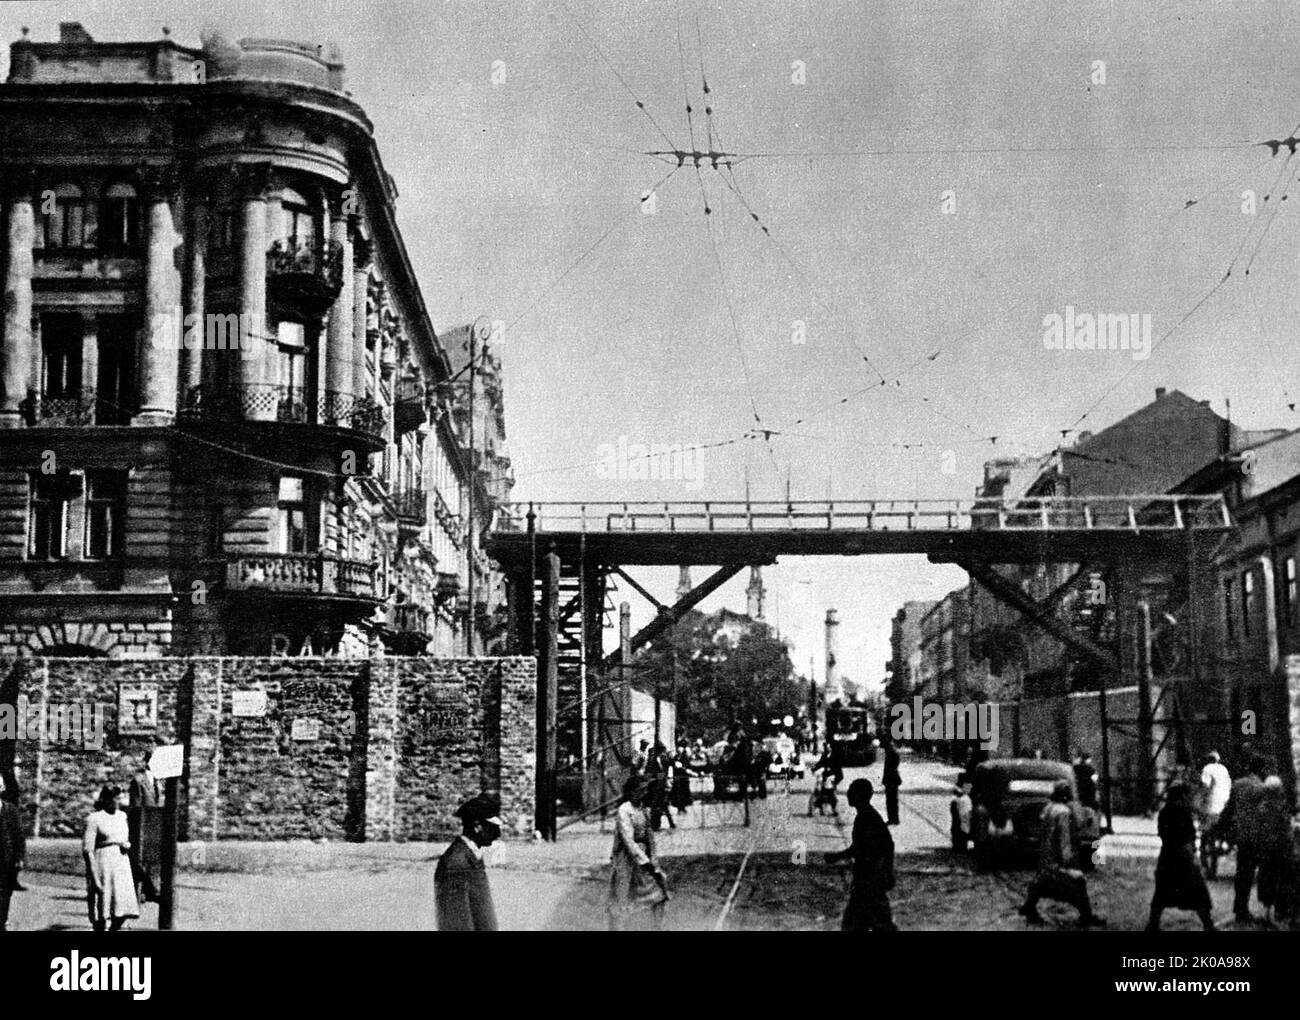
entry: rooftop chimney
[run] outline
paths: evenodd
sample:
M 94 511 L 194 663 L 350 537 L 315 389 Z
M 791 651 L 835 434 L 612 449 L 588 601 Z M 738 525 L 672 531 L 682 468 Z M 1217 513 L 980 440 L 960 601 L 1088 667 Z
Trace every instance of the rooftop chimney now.
M 79 22 L 60 22 L 60 44 L 85 44 L 95 42 L 90 35 Z
M 1158 387 L 1155 391 L 1156 399 L 1158 400 L 1164 398 L 1166 395 L 1167 391 L 1165 387 Z

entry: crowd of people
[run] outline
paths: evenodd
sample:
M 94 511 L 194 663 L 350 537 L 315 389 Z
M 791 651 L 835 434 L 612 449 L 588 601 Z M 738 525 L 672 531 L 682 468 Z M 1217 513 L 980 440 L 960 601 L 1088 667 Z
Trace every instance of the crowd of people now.
M 1156 821 L 1160 845 L 1146 931 L 1159 931 L 1165 910 L 1194 912 L 1205 930 L 1216 930 L 1207 875 L 1216 875 L 1217 854 L 1236 849 L 1233 912 L 1237 925 L 1249 925 L 1259 920 L 1251 912 L 1252 892 L 1265 909 L 1268 919 L 1294 927 L 1300 924 L 1300 861 L 1285 784 L 1263 756 L 1250 751 L 1243 752 L 1244 772 L 1234 780 L 1218 752 L 1210 751 L 1199 773 L 1177 774 L 1168 786 Z M 1078 754 L 1075 763 L 1076 791 L 1066 782 L 1057 783 L 1042 819 L 1038 870 L 1020 912 L 1031 922 L 1041 921 L 1036 905 L 1043 898 L 1074 905 L 1084 926 L 1106 923 L 1092 911 L 1084 870 L 1077 856 L 1070 802 L 1076 798 L 1083 806 L 1096 807 L 1096 773 L 1086 752 Z M 953 801 L 954 846 L 963 847 L 969 830 L 970 788 L 964 773 Z

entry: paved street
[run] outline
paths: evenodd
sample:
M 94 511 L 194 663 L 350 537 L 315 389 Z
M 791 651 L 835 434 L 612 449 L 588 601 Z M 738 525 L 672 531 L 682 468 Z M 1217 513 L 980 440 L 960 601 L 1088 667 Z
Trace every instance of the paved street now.
M 694 805 L 675 830 L 659 833 L 660 854 L 676 894 L 664 922 L 672 929 L 837 929 L 848 887 L 848 868 L 825 866 L 822 856 L 847 844 L 852 815 L 841 798 L 842 818 L 808 816 L 809 781 L 803 780 L 753 803 L 751 828 L 741 827 L 739 806 Z M 433 929 L 432 873 L 441 844 L 223 844 L 205 849 L 203 868 L 182 871 L 177 927 L 192 929 Z M 901 824 L 893 830 L 897 851 L 898 886 L 891 895 L 897 923 L 903 929 L 1018 930 L 1027 927 L 1016 912 L 1030 873 L 980 874 L 948 848 L 949 787 L 955 768 L 904 758 Z M 555 844 L 511 842 L 493 849 L 492 884 L 502 926 L 520 929 L 603 929 L 610 832 L 595 822 L 568 827 Z M 81 879 L 74 872 L 76 847 L 66 841 L 40 841 L 31 857 L 45 869 L 24 873 L 30 891 L 15 896 L 11 927 L 15 929 L 82 929 L 87 928 Z M 1104 871 L 1089 881 L 1096 907 L 1117 929 L 1141 928 L 1151 893 L 1155 843 L 1139 833 L 1109 841 Z M 1230 919 L 1231 867 L 1211 886 L 1220 923 Z M 1048 930 L 1073 929 L 1074 911 L 1045 903 Z M 1164 923 L 1168 929 L 1198 929 L 1192 916 L 1169 912 Z M 864 775 L 879 784 L 880 766 L 849 770 L 847 780 Z M 138 926 L 154 927 L 157 909 L 150 904 Z M 192 862 L 196 848 L 186 846 L 183 861 Z

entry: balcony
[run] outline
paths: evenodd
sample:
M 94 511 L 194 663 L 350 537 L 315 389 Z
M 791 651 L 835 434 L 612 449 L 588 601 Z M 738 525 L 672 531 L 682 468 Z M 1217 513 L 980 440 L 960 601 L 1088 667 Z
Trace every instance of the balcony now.
M 336 299 L 342 288 L 343 260 L 342 245 L 336 241 L 322 243 L 309 239 L 288 238 L 275 241 L 267 253 L 267 271 L 268 287 L 275 301 L 315 314 L 322 314 Z
M 438 571 L 435 592 L 435 596 L 441 599 L 454 598 L 461 593 L 461 584 L 459 575 L 455 573 Z
M 387 422 L 382 407 L 371 397 L 325 391 L 318 402 L 317 423 L 364 433 L 384 441 Z
M 417 376 L 403 376 L 396 381 L 394 399 L 394 430 L 397 435 L 401 435 L 420 427 L 428 422 L 428 414 L 425 401 L 426 397 L 426 389 L 423 383 Z
M 25 417 L 28 425 L 34 427 L 81 427 L 97 425 L 125 425 L 131 423 L 132 411 L 107 399 L 97 397 L 93 390 L 85 390 L 79 395 L 71 396 L 45 397 L 38 394 L 23 402 Z
M 427 492 L 421 487 L 411 486 L 398 489 L 391 495 L 400 528 L 416 531 L 423 528 L 427 520 Z
M 301 554 L 265 554 L 230 557 L 226 563 L 226 588 L 230 591 L 245 591 L 295 595 L 332 595 L 359 598 L 374 598 L 374 578 L 375 564 L 316 553 Z
M 372 399 L 327 391 L 315 400 L 303 388 L 269 384 L 256 384 L 232 393 L 230 389 L 199 386 L 191 389 L 180 412 L 180 419 L 185 422 L 275 422 L 333 427 L 363 433 L 383 443 L 386 422 L 382 409 Z

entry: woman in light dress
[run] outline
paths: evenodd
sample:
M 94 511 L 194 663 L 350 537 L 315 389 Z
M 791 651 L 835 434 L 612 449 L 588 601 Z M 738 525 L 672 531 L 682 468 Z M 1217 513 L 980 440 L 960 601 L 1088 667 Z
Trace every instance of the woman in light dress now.
M 83 843 L 83 855 L 86 867 L 88 914 L 95 931 L 120 930 L 128 919 L 139 917 L 139 908 L 129 853 L 130 847 L 127 816 L 120 806 L 121 789 L 106 784 L 101 790 L 93 811 L 88 817 Z
M 650 792 L 649 784 L 644 777 L 633 773 L 625 784 L 622 802 L 617 809 L 611 862 L 612 866 L 607 910 L 610 931 L 642 926 L 646 909 L 651 912 L 654 928 L 662 925 L 662 908 L 669 898 L 665 877 L 655 857 L 654 834 L 643 806 Z

